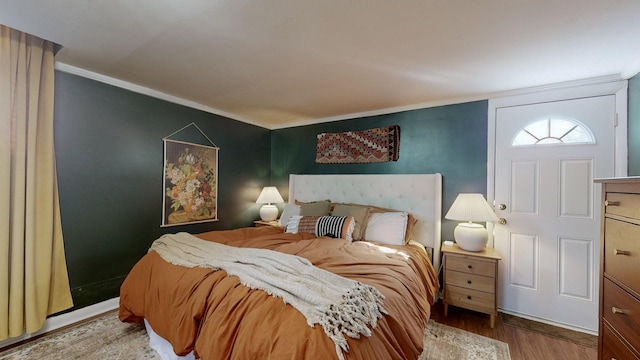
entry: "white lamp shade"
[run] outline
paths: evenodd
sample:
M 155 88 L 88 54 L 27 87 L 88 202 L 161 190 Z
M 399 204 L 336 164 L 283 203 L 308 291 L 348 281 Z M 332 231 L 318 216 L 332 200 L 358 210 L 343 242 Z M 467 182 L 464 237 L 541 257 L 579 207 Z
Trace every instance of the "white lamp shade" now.
M 468 193 L 460 193 L 445 216 L 446 219 L 473 222 L 485 222 L 490 221 L 494 222 L 499 220 L 494 211 L 484 198 L 482 194 Z
M 484 249 L 488 240 L 488 234 L 483 225 L 471 223 L 474 221 L 479 222 L 498 221 L 498 218 L 494 211 L 481 194 L 463 193 L 458 196 L 445 216 L 446 219 L 454 220 L 467 221 L 467 223 L 459 223 L 454 230 L 454 237 L 459 246 L 463 249 L 469 251 L 480 251 Z
M 284 201 L 280 194 L 275 186 L 267 186 L 269 187 L 264 187 L 255 203 L 269 204 L 276 203 L 283 203 Z

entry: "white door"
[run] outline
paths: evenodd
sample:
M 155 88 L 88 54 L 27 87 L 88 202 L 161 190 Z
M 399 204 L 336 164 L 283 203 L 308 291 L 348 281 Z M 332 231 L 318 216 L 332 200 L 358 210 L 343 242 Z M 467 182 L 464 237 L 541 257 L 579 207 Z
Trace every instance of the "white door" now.
M 507 220 L 505 225 L 496 224 L 494 228 L 494 246 L 503 257 L 500 267 L 499 307 L 504 311 L 523 315 L 544 321 L 595 332 L 598 326 L 599 217 L 600 187 L 593 184 L 593 178 L 614 176 L 614 155 L 616 102 L 615 95 L 601 96 L 517 106 L 496 108 L 495 143 L 495 180 L 494 199 L 498 216 Z

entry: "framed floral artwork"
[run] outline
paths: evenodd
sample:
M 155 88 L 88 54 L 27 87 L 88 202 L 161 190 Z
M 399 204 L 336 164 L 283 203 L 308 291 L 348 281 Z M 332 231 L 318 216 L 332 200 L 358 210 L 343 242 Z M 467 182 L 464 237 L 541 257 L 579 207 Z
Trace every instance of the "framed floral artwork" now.
M 217 221 L 217 193 L 218 161 L 218 148 L 190 143 L 171 140 L 164 138 L 164 166 L 163 227 L 213 221 Z

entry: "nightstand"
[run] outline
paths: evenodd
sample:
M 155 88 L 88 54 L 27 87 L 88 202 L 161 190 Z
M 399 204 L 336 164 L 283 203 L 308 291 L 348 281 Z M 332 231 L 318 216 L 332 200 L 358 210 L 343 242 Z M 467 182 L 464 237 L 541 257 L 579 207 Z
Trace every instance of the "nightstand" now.
M 453 246 L 442 245 L 444 275 L 443 279 L 444 297 L 444 315 L 448 315 L 448 306 L 451 305 L 488 314 L 490 315 L 490 327 L 494 328 L 497 311 L 498 262 L 502 258 L 494 248 L 486 248 L 479 252 L 470 252 L 462 249 L 455 243 Z
M 280 224 L 278 220 L 268 221 L 256 220 L 258 221 L 254 221 L 254 223 L 255 227 L 268 226 L 280 226 Z

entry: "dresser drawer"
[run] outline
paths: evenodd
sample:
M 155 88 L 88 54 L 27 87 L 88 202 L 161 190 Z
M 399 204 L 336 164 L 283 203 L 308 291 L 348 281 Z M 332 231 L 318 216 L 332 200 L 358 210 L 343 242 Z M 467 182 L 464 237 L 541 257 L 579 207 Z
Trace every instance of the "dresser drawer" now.
M 640 263 L 640 226 L 617 220 L 605 218 L 605 236 L 606 240 L 604 248 L 604 272 L 610 276 L 616 279 L 635 291 L 636 293 L 640 294 L 640 277 L 638 273 L 638 266 Z
M 447 284 L 456 286 L 464 288 L 469 288 L 484 292 L 493 293 L 495 292 L 495 278 L 456 271 L 446 270 L 445 276 L 447 280 Z
M 606 202 L 613 205 L 605 206 L 605 213 L 610 214 L 618 215 L 631 218 L 640 219 L 640 194 L 613 193 L 606 193 Z
M 601 355 L 600 359 L 607 360 L 613 359 L 620 360 L 637 360 L 639 359 L 613 332 L 605 322 L 603 327 L 602 340 L 602 348 L 600 349 Z
M 492 314 L 496 313 L 495 298 L 494 294 L 461 287 L 449 285 L 445 285 L 445 302 L 451 305 L 463 307 L 468 309 Z
M 608 279 L 604 279 L 603 315 L 604 319 L 623 337 L 637 350 L 640 350 L 640 336 L 638 336 L 638 324 L 640 324 L 640 301 L 618 286 Z
M 446 270 L 452 270 L 472 274 L 490 277 L 496 277 L 496 262 L 491 260 L 485 260 L 475 257 L 466 256 L 448 255 L 446 258 Z

